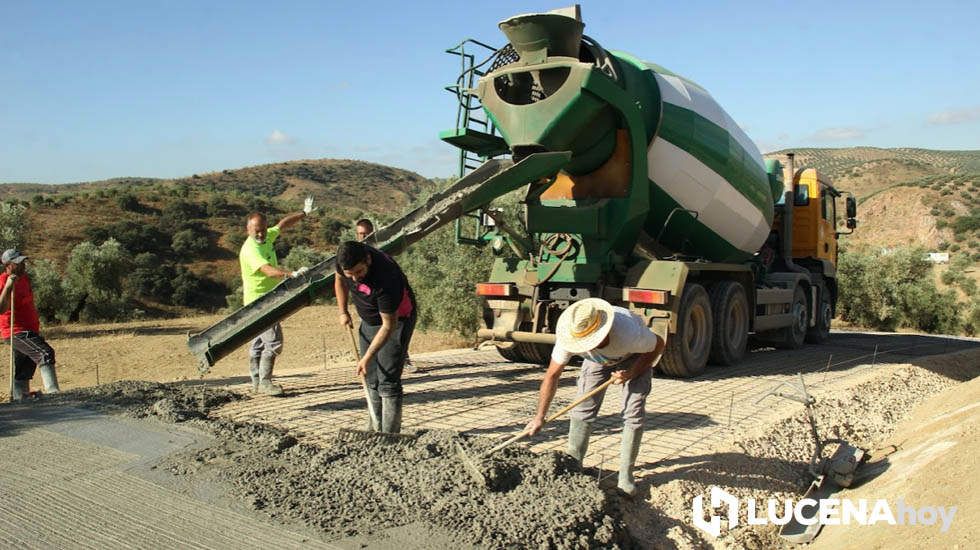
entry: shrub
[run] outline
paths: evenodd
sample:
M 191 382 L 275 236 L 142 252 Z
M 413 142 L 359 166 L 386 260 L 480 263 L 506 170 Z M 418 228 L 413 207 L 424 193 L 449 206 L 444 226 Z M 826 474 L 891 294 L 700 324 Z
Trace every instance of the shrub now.
M 980 230 L 980 214 L 970 214 L 972 215 L 961 216 L 957 218 L 952 222 L 951 226 L 956 233 L 968 233 L 976 230 Z
M 197 304 L 200 298 L 199 294 L 202 286 L 199 278 L 186 268 L 180 267 L 176 267 L 176 276 L 173 282 L 173 293 L 170 301 L 175 305 L 193 306 Z
M 244 243 L 247 238 L 247 234 L 243 231 L 237 230 L 226 232 L 225 239 L 229 247 L 237 252 Z
M 178 231 L 186 227 L 191 220 L 204 218 L 208 215 L 204 206 L 187 201 L 180 200 L 171 202 L 164 207 L 161 213 L 160 223 L 162 227 L 172 232 Z
M 235 284 L 233 284 L 230 292 L 225 297 L 226 307 L 228 311 L 234 311 L 241 308 L 243 305 L 243 290 L 241 278 L 236 278 Z
M 133 260 L 133 268 L 127 279 L 127 289 L 131 294 L 141 297 L 164 301 L 168 300 L 173 291 L 172 282 L 176 274 L 172 265 L 164 263 L 156 254 L 145 252 L 135 256 Z
M 127 193 L 118 197 L 117 201 L 118 207 L 125 211 L 136 212 L 141 212 L 143 207 L 138 199 L 135 195 Z
M 969 309 L 966 311 L 964 323 L 964 332 L 971 337 L 980 334 L 980 296 L 974 295 L 971 301 Z
M 475 293 L 475 284 L 488 279 L 493 257 L 480 248 L 456 244 L 454 227 L 450 224 L 417 243 L 398 259 L 415 292 L 419 305 L 418 327 L 423 330 L 438 330 L 457 333 L 464 336 L 472 336 L 477 328 L 481 309 L 481 301 Z
M 332 220 L 330 221 L 324 220 L 322 227 L 321 234 L 324 240 L 329 244 L 338 245 L 345 230 L 349 229 L 350 226 L 337 220 Z
M 11 248 L 19 248 L 23 247 L 28 228 L 25 212 L 25 207 L 18 204 L 8 202 L 4 202 L 0 204 L 0 247 L 4 250 Z
M 282 267 L 292 270 L 305 266 L 311 267 L 327 259 L 329 257 L 326 253 L 319 252 L 308 246 L 304 245 L 298 245 L 291 248 L 289 253 L 281 263 Z
M 901 248 L 887 254 L 876 251 L 856 251 L 846 250 L 840 254 L 839 272 L 840 280 L 840 296 L 838 306 L 841 317 L 847 321 L 879 330 L 893 330 L 899 327 L 907 327 L 930 332 L 954 332 L 958 329 L 959 321 L 955 292 L 937 290 L 932 274 L 932 264 L 926 259 L 925 250 L 918 248 Z
M 209 243 L 207 236 L 198 234 L 192 229 L 183 229 L 174 234 L 171 243 L 171 248 L 175 254 L 186 257 L 190 256 L 194 256 L 208 249 Z
M 124 290 L 124 279 L 130 269 L 132 261 L 126 250 L 117 240 L 111 238 L 98 246 L 87 241 L 75 246 L 71 252 L 66 270 L 65 285 L 68 302 L 73 304 L 72 311 L 79 311 L 79 320 L 86 321 L 122 320 L 128 316 L 127 295 Z
M 42 321 L 49 322 L 56 320 L 67 323 L 72 313 L 66 290 L 63 285 L 63 276 L 53 263 L 46 259 L 38 259 L 28 263 L 28 273 L 30 277 L 35 306 Z
M 159 254 L 169 253 L 171 239 L 169 235 L 154 225 L 128 220 L 102 227 L 91 227 L 86 230 L 87 238 L 97 244 L 102 244 L 110 239 L 114 239 L 123 245 L 127 251 L 133 254 L 148 252 Z

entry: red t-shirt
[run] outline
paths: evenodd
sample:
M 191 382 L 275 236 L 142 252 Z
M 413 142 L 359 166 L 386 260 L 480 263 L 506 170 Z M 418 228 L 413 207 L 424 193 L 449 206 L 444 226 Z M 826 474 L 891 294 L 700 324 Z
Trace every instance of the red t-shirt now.
M 39 318 L 35 305 L 29 277 L 25 274 L 18 277 L 13 287 L 14 299 L 14 334 L 28 331 L 40 333 Z M 0 313 L 0 335 L 5 339 L 10 339 L 10 312 L 9 308 Z M 8 273 L 0 273 L 0 290 L 4 287 L 8 278 Z

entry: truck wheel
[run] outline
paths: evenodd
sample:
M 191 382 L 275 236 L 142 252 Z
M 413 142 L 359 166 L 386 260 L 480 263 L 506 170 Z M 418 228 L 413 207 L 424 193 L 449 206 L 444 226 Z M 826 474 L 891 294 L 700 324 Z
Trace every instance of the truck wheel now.
M 665 351 L 659 365 L 660 370 L 670 376 L 687 378 L 697 376 L 704 371 L 711 348 L 713 326 L 711 304 L 707 291 L 699 284 L 692 283 L 685 285 L 678 310 L 677 332 L 668 338 Z
M 829 339 L 833 312 L 829 290 L 824 286 L 819 287 L 819 298 L 816 315 L 815 326 L 808 329 L 806 336 L 806 342 L 814 344 L 819 344 L 825 342 Z
M 744 288 L 741 284 L 734 281 L 723 281 L 712 286 L 709 293 L 713 320 L 713 337 L 709 359 L 712 364 L 728 366 L 738 363 L 745 355 L 748 338 L 749 324 L 749 307 Z
M 780 337 L 775 343 L 775 347 L 782 349 L 797 349 L 803 346 L 809 323 L 809 317 L 806 296 L 806 294 L 801 285 L 797 285 L 794 291 L 794 296 L 790 311 L 793 315 L 793 321 L 790 326 L 779 330 Z
M 546 364 L 549 362 L 551 353 L 553 346 L 544 344 L 529 343 L 523 342 L 511 342 L 509 343 L 497 346 L 497 351 L 504 359 L 514 362 L 538 364 Z

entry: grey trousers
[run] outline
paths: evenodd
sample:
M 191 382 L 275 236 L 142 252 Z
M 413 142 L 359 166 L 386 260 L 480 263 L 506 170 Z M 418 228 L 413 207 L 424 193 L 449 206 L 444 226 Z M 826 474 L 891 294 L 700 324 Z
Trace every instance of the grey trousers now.
M 264 356 L 274 358 L 282 352 L 283 344 L 283 336 L 280 323 L 277 323 L 258 336 L 252 341 L 249 354 L 251 358 L 255 358 Z
M 398 319 L 396 326 L 385 343 L 368 365 L 365 380 L 369 391 L 376 392 L 382 397 L 388 398 L 401 396 L 403 392 L 401 379 L 409 345 L 413 335 L 417 317 L 414 313 L 411 317 Z M 370 344 L 382 325 L 374 326 L 361 322 L 359 326 L 359 342 L 362 355 L 366 352 Z
M 622 386 L 622 402 L 621 413 L 624 423 L 624 427 L 635 429 L 643 427 L 645 416 L 645 406 L 647 397 L 651 389 L 652 373 L 654 369 L 650 368 L 643 374 L 629 381 Z M 578 380 L 578 397 L 593 390 L 608 380 L 613 372 L 613 367 L 603 367 L 597 363 L 586 359 L 583 363 Z M 571 413 L 571 417 L 580 420 L 591 423 L 597 416 L 604 398 L 605 390 L 593 396 L 574 408 Z M 634 358 L 629 358 L 627 365 L 631 364 Z

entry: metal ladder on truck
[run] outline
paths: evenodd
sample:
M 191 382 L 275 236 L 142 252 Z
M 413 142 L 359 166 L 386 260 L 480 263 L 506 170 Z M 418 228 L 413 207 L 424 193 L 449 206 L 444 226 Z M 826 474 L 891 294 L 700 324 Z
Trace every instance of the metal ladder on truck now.
M 479 79 L 495 67 L 497 59 L 510 48 L 502 52 L 491 46 L 473 39 L 467 39 L 445 52 L 459 57 L 461 71 L 456 83 L 444 88 L 458 98 L 458 103 L 456 124 L 455 128 L 441 132 L 439 138 L 459 149 L 458 177 L 462 178 L 489 159 L 509 152 L 509 148 L 503 138 L 497 134 L 494 124 L 484 112 L 482 117 L 475 112 L 482 108 L 472 91 Z M 456 241 L 463 244 L 482 245 L 486 242 L 482 237 L 485 233 L 484 215 L 482 208 L 465 214 L 455 222 Z M 477 66 L 474 49 L 479 53 L 488 57 Z M 472 223 L 471 236 L 467 236 L 464 226 L 468 222 Z M 486 70 L 480 69 L 490 61 L 490 68 Z

